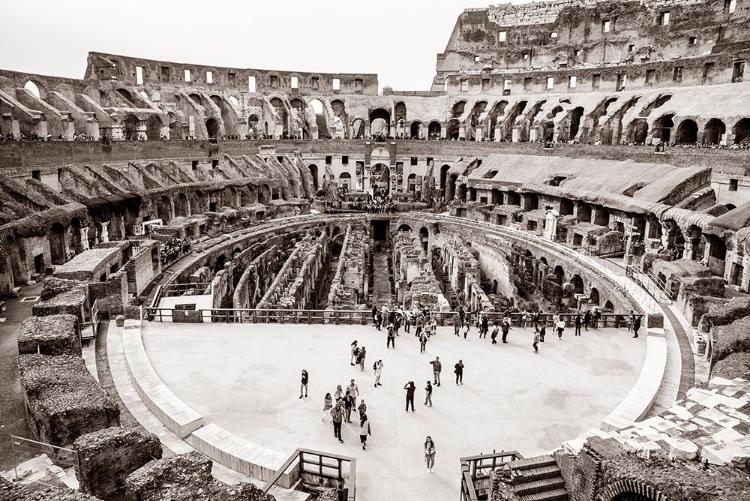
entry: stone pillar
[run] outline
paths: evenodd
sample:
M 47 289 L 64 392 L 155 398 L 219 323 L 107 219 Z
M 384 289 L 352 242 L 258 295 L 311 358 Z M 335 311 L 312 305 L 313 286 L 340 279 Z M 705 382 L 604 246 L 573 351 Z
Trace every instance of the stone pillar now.
M 82 248 L 84 251 L 90 249 L 89 244 L 88 235 L 89 229 L 88 227 L 84 227 L 80 229 L 81 233 L 81 244 Z
M 557 217 L 558 215 L 556 211 L 548 210 L 546 214 L 545 225 L 543 235 L 544 238 L 555 242 L 556 233 Z
M 396 137 L 396 126 L 393 124 L 391 124 L 389 128 L 391 138 L 392 137 Z
M 170 139 L 170 135 L 169 126 L 167 125 L 162 125 L 160 128 L 160 137 L 164 137 L 168 139 Z
M 188 131 L 190 136 L 196 136 L 195 119 L 196 118 L 192 115 L 191 114 L 188 118 Z
M 512 142 L 518 142 L 520 141 L 521 133 L 521 127 L 518 125 L 514 125 L 512 128 Z
M 459 128 L 459 139 L 466 139 L 466 128 L 465 124 L 461 124 Z
M 483 130 L 482 126 L 477 126 L 475 130 L 476 130 L 475 135 L 476 133 L 476 141 L 483 141 Z
M 682 259 L 687 260 L 695 260 L 694 252 L 695 254 L 695 243 L 692 236 L 689 232 L 683 232 L 684 244 L 684 248 L 683 252 Z
M 365 138 L 369 138 L 371 134 L 371 126 L 369 121 L 366 121 L 364 125 L 365 130 L 364 133 Z
M 94 141 L 100 141 L 100 134 L 99 123 L 93 120 L 92 120 L 87 123 L 87 128 L 86 133 L 93 138 Z
M 538 133 L 538 128 L 536 127 L 531 127 L 529 133 L 529 141 L 531 142 L 536 141 L 539 134 Z
M 69 122 L 64 121 L 60 123 L 62 128 L 61 133 L 65 140 L 73 140 L 75 133 L 75 123 L 71 121 Z M 46 134 L 44 137 L 46 138 Z
M 441 131 L 440 136 L 443 140 L 444 139 L 447 137 L 447 127 L 444 125 L 441 126 Z
M 499 124 L 495 126 L 495 142 L 500 142 L 502 138 L 503 135 L 502 126 Z

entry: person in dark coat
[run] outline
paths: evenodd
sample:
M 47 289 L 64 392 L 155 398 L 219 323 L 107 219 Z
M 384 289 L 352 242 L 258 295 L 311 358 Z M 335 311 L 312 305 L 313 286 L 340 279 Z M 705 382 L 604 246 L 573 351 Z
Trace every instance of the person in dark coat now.
M 464 365 L 461 359 L 457 362 L 454 367 L 454 371 L 456 376 L 456 385 L 463 384 L 462 380 L 463 374 Z
M 638 338 L 638 330 L 640 329 L 641 325 L 641 318 L 640 316 L 636 316 L 633 321 L 633 330 L 634 334 L 633 338 Z
M 404 387 L 406 391 L 406 411 L 408 412 L 410 404 L 413 413 L 414 411 L 414 397 L 416 388 L 413 381 L 409 381 Z

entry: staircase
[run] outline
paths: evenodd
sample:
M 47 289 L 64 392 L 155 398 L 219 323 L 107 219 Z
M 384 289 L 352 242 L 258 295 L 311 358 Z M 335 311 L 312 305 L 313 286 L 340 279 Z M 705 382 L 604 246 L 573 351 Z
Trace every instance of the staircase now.
M 512 483 L 516 493 L 522 501 L 566 501 L 568 496 L 560 470 L 552 456 L 545 455 L 531 458 L 518 460 L 507 463 L 511 470 Z

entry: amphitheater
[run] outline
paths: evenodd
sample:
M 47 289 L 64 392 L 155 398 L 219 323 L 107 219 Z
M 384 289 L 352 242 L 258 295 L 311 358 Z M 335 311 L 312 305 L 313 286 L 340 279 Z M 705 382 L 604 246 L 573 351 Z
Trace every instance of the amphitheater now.
M 82 80 L 0 70 L 0 470 L 0 500 L 269 500 L 658 501 L 750 499 L 750 270 L 750 118 L 750 83 L 742 80 L 750 55 L 750 0 L 562 0 L 467 9 L 458 16 L 428 91 L 400 91 L 380 86 L 376 74 L 315 73 L 202 66 L 90 51 Z M 360 445 L 360 411 L 335 439 L 323 398 L 355 380 L 372 430 L 366 450 Z M 373 317 L 382 310 L 385 322 L 405 323 L 391 350 Z M 433 406 L 421 405 L 436 356 L 443 360 L 442 384 L 433 386 Z M 488 326 L 510 320 L 506 343 L 479 336 L 484 317 Z M 408 381 L 417 383 L 416 412 L 402 411 Z M 434 472 L 425 467 L 424 436 L 437 444 Z M 361 368 L 350 360 L 353 340 L 367 349 Z M 415 330 L 436 325 L 422 354 Z M 539 327 L 548 331 L 536 354 L 531 344 Z M 454 383 L 454 363 L 464 362 L 463 384 Z M 303 368 L 311 375 L 305 398 L 299 384 Z M 370 363 L 384 362 L 379 387 Z M 587 319 L 581 337 L 573 334 L 581 319 Z

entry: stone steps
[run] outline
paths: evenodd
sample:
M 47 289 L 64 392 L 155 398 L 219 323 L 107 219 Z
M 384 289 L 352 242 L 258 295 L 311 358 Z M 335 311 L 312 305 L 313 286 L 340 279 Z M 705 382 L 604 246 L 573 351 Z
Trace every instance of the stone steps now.
M 568 498 L 568 492 L 564 489 L 557 489 L 553 490 L 534 494 L 518 496 L 523 501 L 566 501 Z
M 568 496 L 560 470 L 552 456 L 545 455 L 520 460 L 509 463 L 509 467 L 513 473 L 512 482 L 514 490 L 522 501 L 567 501 Z

